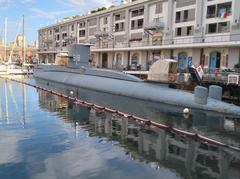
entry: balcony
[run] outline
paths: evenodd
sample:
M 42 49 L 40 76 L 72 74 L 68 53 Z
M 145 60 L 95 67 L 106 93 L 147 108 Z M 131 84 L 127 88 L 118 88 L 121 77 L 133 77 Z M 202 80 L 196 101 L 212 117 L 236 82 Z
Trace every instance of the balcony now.
M 110 36 L 109 32 L 107 32 L 99 31 L 95 33 L 95 36 L 97 39 L 102 38 L 106 38 Z
M 44 43 L 49 44 L 53 43 L 53 40 L 51 39 L 46 39 L 45 38 Z
M 238 34 L 224 34 L 226 35 L 220 34 L 208 34 L 202 37 L 184 36 L 173 38 L 168 38 L 160 36 L 153 36 L 153 39 L 149 40 L 138 38 L 135 37 L 129 40 L 125 40 L 121 42 L 116 42 L 115 41 L 114 46 L 112 41 L 111 40 L 105 43 L 96 43 L 95 46 L 91 47 L 93 49 L 106 49 L 113 50 L 117 48 L 141 47 L 152 47 L 161 46 L 168 45 L 166 46 L 173 45 L 187 45 L 192 46 L 195 44 L 201 44 L 218 43 L 222 43 L 222 44 L 230 42 L 235 42 L 236 44 L 240 44 L 240 35 Z
M 137 9 L 139 10 L 135 10 L 131 12 L 131 17 L 135 17 L 144 15 L 144 9 Z
M 153 30 L 164 29 L 165 25 L 164 22 L 160 21 L 152 21 L 152 22 L 146 25 L 144 29 L 147 30 Z
M 196 0 L 177 0 L 176 4 L 176 8 L 179 8 L 192 5 L 196 4 Z
M 125 18 L 125 16 L 117 15 L 115 15 L 115 21 L 118 21 L 126 19 Z

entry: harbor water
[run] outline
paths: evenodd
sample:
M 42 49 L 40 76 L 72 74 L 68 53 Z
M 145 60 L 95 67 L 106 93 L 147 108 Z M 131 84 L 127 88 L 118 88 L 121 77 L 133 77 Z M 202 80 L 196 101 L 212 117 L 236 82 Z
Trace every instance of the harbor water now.
M 89 108 L 84 106 L 76 105 L 70 101 L 34 88 L 8 80 L 0 79 L 0 93 L 1 97 L 0 108 L 0 179 L 43 179 L 47 178 L 52 179 L 135 179 L 158 178 L 175 179 L 179 178 L 194 179 L 206 178 L 227 179 L 240 179 L 240 151 L 228 149 L 203 142 L 195 141 L 184 136 L 180 136 L 151 126 L 145 126 L 129 119 Z M 240 121 L 239 116 L 227 116 L 209 112 L 192 110 L 188 115 L 182 115 L 182 108 L 175 107 L 164 104 L 160 104 L 119 96 L 66 86 L 29 78 L 23 80 L 32 84 L 36 83 L 47 88 L 94 103 L 153 120 L 173 127 L 200 134 L 233 146 L 240 147 Z

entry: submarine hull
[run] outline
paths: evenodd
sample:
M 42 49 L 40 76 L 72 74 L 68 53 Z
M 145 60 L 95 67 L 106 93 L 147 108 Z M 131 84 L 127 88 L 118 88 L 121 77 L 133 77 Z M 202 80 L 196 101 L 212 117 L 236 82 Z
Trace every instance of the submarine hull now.
M 168 88 L 167 86 L 152 83 L 144 82 L 140 80 L 136 80 L 132 77 L 130 80 L 111 75 L 108 77 L 101 75 L 99 77 L 98 73 L 94 73 L 90 72 L 88 73 L 86 69 L 83 71 L 79 69 L 71 69 L 63 68 L 61 71 L 61 67 L 56 68 L 53 67 L 49 68 L 41 68 L 37 69 L 34 73 L 34 77 L 43 80 L 50 82 L 58 83 L 73 87 L 82 88 L 118 95 L 139 99 L 152 102 L 163 103 L 181 107 L 185 107 L 194 109 L 210 111 L 231 115 L 240 115 L 240 107 L 217 100 L 208 97 L 206 105 L 195 103 L 194 98 L 194 94 L 185 91 Z M 96 69 L 97 72 L 102 70 Z

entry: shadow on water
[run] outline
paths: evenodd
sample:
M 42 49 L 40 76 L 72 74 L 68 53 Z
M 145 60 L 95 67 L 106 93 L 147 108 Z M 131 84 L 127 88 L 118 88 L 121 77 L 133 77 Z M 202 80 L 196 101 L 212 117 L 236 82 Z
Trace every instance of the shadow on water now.
M 238 178 L 240 175 L 240 152 L 233 151 L 212 145 L 195 141 L 183 136 L 178 136 L 172 133 L 167 132 L 154 127 L 145 126 L 134 121 L 123 118 L 82 106 L 78 106 L 69 101 L 64 100 L 56 96 L 53 96 L 42 91 L 39 91 L 39 100 L 41 107 L 50 110 L 51 112 L 55 112 L 64 119 L 65 122 L 74 125 L 77 134 L 82 129 L 88 131 L 90 137 L 96 136 L 100 138 L 99 143 L 114 141 L 119 145 L 125 149 L 127 155 L 134 160 L 140 161 L 149 164 L 156 169 L 166 167 L 186 178 L 206 178 Z

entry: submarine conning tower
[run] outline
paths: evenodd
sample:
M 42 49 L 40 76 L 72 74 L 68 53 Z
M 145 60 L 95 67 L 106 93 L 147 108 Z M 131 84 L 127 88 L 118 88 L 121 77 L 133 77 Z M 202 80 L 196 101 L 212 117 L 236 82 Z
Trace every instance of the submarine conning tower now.
M 69 46 L 68 53 L 68 67 L 73 68 L 90 67 L 91 67 L 90 60 L 91 60 L 90 51 L 90 44 L 72 44 Z

